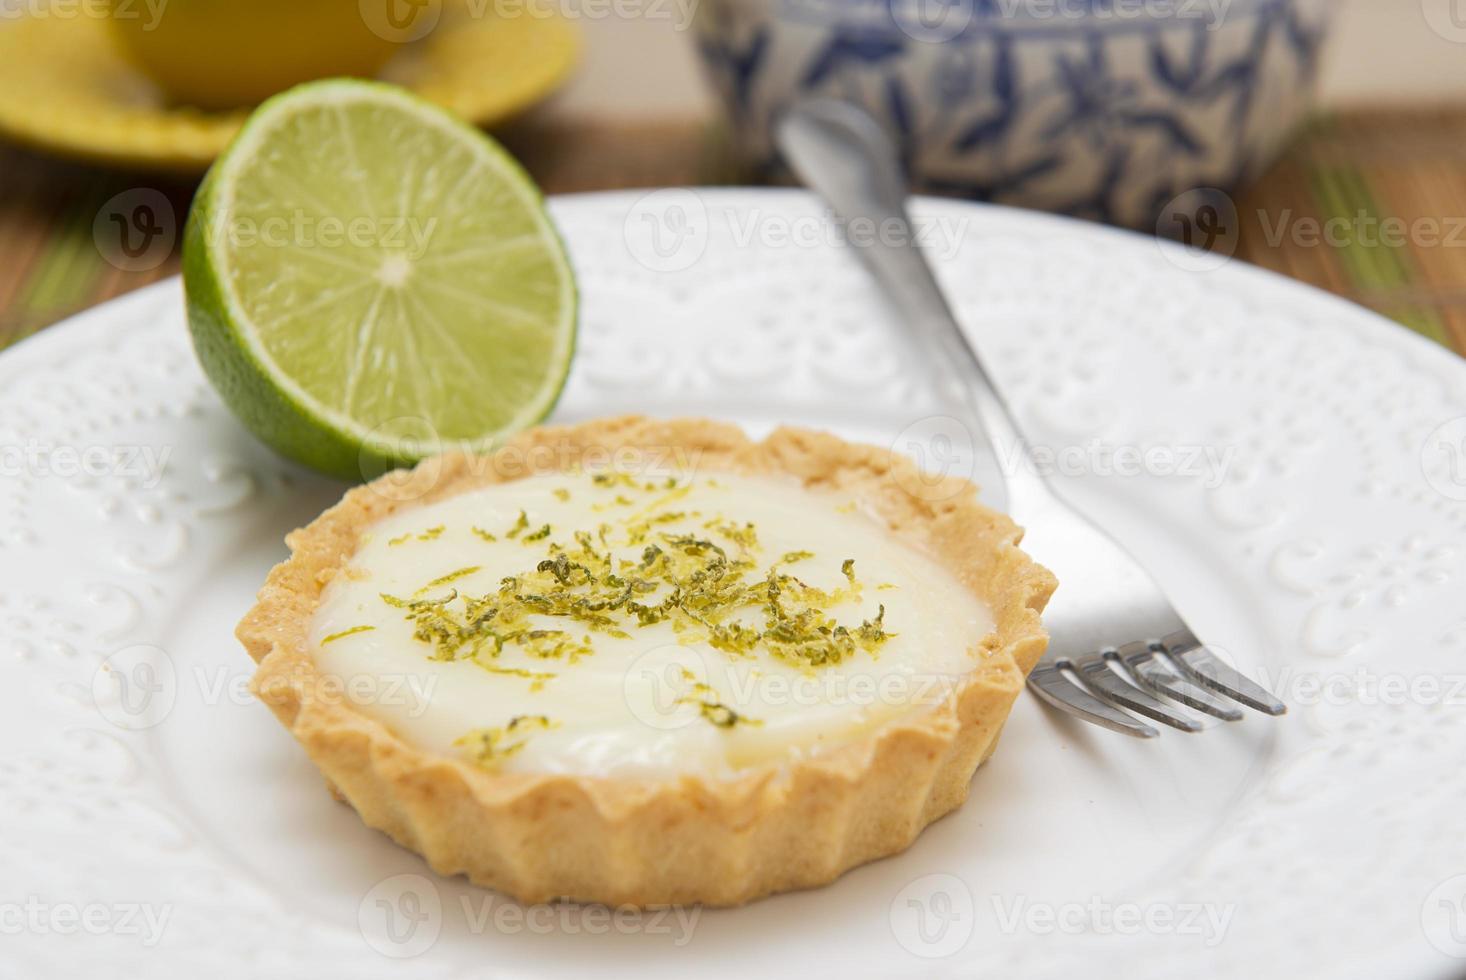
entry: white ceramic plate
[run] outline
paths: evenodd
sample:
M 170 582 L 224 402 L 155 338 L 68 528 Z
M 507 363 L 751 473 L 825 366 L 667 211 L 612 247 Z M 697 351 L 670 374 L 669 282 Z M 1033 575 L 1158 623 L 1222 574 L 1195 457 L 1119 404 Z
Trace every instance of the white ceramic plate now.
M 302 751 L 243 687 L 252 667 L 231 633 L 292 528 L 310 519 L 342 490 L 277 459 L 240 430 L 204 382 L 188 346 L 178 281 L 162 283 L 51 329 L 0 359 L 0 729 L 7 747 L 0 762 L 0 976 L 592 976 L 1050 976 L 1445 977 L 1466 957 L 1465 690 L 1466 457 L 1460 453 L 1466 413 L 1466 364 L 1360 309 L 1236 263 L 1223 265 L 1115 231 L 1006 210 L 925 201 L 918 212 L 951 293 L 1037 443 L 1068 450 L 1059 479 L 1160 575 L 1193 625 L 1293 703 L 1291 714 L 1143 743 L 1067 722 L 1025 696 L 964 809 L 929 829 L 907 853 L 857 870 L 830 887 L 728 910 L 641 917 L 574 908 L 532 911 L 431 871 L 331 800 Z M 785 420 L 916 451 L 947 434 L 910 352 L 843 244 L 830 244 L 816 205 L 795 193 L 662 191 L 553 201 L 584 285 L 583 343 L 558 418 L 630 412 L 727 416 L 758 431 Z

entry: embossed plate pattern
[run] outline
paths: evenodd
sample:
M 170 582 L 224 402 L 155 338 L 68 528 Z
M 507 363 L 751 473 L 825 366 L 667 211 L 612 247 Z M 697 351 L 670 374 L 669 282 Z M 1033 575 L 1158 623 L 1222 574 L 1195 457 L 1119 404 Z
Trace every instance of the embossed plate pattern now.
M 613 975 L 1106 976 L 1449 976 L 1461 965 L 1465 882 L 1466 712 L 1453 685 L 1466 655 L 1466 493 L 1458 460 L 1432 454 L 1444 424 L 1466 415 L 1466 365 L 1362 310 L 1236 263 L 1217 268 L 1139 237 L 1023 212 L 927 201 L 918 210 L 949 290 L 1037 441 L 1070 454 L 1059 478 L 1173 585 L 1177 603 L 1200 630 L 1293 703 L 1291 714 L 1143 744 L 1054 718 L 1025 696 L 965 808 L 929 829 L 908 853 L 858 870 L 830 887 L 727 911 L 608 919 L 574 908 L 532 915 L 458 880 L 442 880 L 330 799 L 302 752 L 243 688 L 251 667 L 231 633 L 290 530 L 331 502 L 342 488 L 278 460 L 239 429 L 208 388 L 190 354 L 176 280 L 83 314 L 0 357 L 0 726 L 8 747 L 0 758 L 0 976 L 434 976 Z M 579 268 L 585 298 L 582 348 L 557 417 L 571 419 L 624 411 L 725 416 L 759 430 L 786 420 L 927 453 L 935 463 L 966 465 L 912 355 L 843 245 L 827 243 L 814 203 L 796 192 L 667 192 L 562 198 L 552 204 Z M 1146 476 L 1113 472 L 1140 455 Z

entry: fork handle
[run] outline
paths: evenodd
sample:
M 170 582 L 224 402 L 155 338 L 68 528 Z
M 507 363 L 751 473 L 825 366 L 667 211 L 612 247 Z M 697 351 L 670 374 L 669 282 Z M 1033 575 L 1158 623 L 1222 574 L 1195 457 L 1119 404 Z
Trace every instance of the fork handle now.
M 807 186 L 814 190 L 846 225 L 860 218 L 879 232 L 854 250 L 900 316 L 914 332 L 936 368 L 974 414 L 993 447 L 1006 478 L 1010 511 L 1016 515 L 1052 495 L 1035 465 L 1008 406 L 971 343 L 961 329 L 913 235 L 905 205 L 907 190 L 895 149 L 877 122 L 860 108 L 835 98 L 812 98 L 798 103 L 779 120 L 776 138 L 785 159 Z

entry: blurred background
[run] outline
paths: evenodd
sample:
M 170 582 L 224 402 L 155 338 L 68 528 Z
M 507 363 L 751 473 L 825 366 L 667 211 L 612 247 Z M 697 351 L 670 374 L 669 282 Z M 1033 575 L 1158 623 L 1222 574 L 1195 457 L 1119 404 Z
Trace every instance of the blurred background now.
M 373 75 L 413 88 L 494 131 L 549 193 L 784 180 L 767 140 L 768 124 L 794 95 L 816 90 L 862 102 L 901 138 L 914 182 L 929 192 L 1050 210 L 1163 235 L 1273 269 L 1365 304 L 1458 352 L 1466 351 L 1466 0 L 294 0 L 0 0 L 0 346 L 11 344 L 78 310 L 176 272 L 179 231 L 198 178 L 259 97 L 302 76 L 343 73 Z

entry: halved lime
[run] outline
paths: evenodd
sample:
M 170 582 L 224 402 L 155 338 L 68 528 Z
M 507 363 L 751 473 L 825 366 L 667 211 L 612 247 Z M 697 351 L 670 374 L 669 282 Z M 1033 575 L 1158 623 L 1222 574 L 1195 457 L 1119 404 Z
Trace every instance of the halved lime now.
M 282 454 L 327 473 L 356 480 L 446 449 L 486 451 L 507 434 L 539 421 L 551 410 L 565 381 L 575 344 L 576 298 L 571 267 L 535 184 L 495 141 L 444 111 L 390 85 L 333 79 L 299 86 L 262 104 L 210 171 L 193 204 L 184 243 L 184 274 L 193 343 L 209 379 L 244 425 Z

